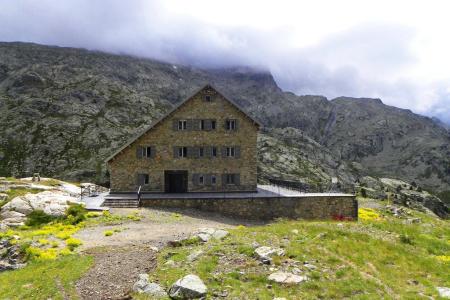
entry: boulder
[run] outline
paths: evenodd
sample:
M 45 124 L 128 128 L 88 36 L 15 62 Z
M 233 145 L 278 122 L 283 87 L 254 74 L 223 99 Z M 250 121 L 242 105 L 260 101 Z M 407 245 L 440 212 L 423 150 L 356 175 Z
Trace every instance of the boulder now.
M 450 299 L 450 288 L 448 287 L 437 287 L 438 292 L 440 297 Z
M 307 280 L 309 279 L 305 276 L 296 275 L 291 273 L 283 272 L 279 271 L 269 275 L 268 279 L 271 281 L 274 281 L 278 283 L 291 284 L 297 284 Z
M 205 297 L 207 292 L 207 288 L 199 277 L 193 274 L 189 274 L 180 279 L 173 284 L 169 291 L 169 296 L 173 299 L 199 299 Z
M 273 248 L 265 246 L 262 246 L 255 249 L 255 254 L 259 260 L 263 262 L 264 263 L 270 263 L 272 259 L 273 256 L 281 256 L 285 254 L 284 250 L 280 248 Z
M 163 298 L 167 296 L 166 292 L 164 290 L 159 284 L 155 283 L 149 282 L 149 278 L 148 274 L 139 274 L 138 280 L 133 286 L 133 291 L 140 293 L 144 293 L 150 296 L 154 299 Z

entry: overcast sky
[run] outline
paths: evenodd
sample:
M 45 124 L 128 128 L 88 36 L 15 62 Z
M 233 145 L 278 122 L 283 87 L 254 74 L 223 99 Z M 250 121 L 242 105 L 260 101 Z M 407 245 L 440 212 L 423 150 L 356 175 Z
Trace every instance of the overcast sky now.
M 300 94 L 320 94 L 331 98 L 339 96 L 370 97 L 380 98 L 387 104 L 410 109 L 415 112 L 438 117 L 450 123 L 450 1 L 425 0 L 421 1 L 382 0 L 372 1 L 356 0 L 260 1 L 230 0 L 225 1 L 201 0 L 127 1 L 89 0 L 0 0 L 0 41 L 25 41 L 54 45 L 80 47 L 149 57 L 176 63 L 189 64 L 202 67 L 215 67 L 245 65 L 262 67 L 271 71 L 281 88 Z

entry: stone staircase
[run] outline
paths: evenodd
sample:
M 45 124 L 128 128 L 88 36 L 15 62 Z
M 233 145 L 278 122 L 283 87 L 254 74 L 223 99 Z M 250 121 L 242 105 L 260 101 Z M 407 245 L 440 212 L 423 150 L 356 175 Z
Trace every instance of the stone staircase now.
M 136 194 L 111 194 L 107 196 L 106 195 L 105 200 L 101 206 L 113 208 L 135 208 L 139 207 L 139 201 Z

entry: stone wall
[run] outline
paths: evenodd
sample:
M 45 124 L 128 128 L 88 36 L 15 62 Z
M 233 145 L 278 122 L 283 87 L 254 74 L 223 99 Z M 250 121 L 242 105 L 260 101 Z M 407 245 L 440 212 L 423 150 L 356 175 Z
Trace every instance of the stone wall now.
M 307 196 L 303 197 L 271 197 L 249 198 L 221 198 L 199 199 L 145 199 L 141 200 L 142 206 L 147 207 L 190 208 L 206 211 L 215 212 L 232 217 L 250 219 L 269 220 L 277 218 L 304 219 L 349 219 L 356 220 L 358 216 L 358 203 L 354 196 Z
M 149 174 L 149 184 L 142 187 L 144 191 L 164 192 L 164 170 L 188 170 L 188 192 L 209 191 L 255 191 L 257 182 L 257 162 L 256 145 L 258 126 L 242 112 L 218 93 L 214 95 L 213 101 L 207 103 L 203 98 L 204 92 L 200 91 L 163 120 L 114 157 L 109 163 L 111 186 L 112 191 L 135 191 L 138 185 L 136 177 L 138 173 Z M 219 153 L 217 158 L 174 158 L 174 146 L 187 146 L 191 147 L 214 146 L 220 149 L 225 146 L 238 146 L 240 150 L 239 158 L 225 158 Z M 182 119 L 216 119 L 216 130 L 174 130 L 173 122 Z M 215 174 L 218 182 L 214 185 L 197 185 L 193 183 L 193 174 Z M 222 185 L 222 173 L 240 174 L 240 185 Z M 136 147 L 152 146 L 155 151 L 150 158 L 144 158 L 138 159 L 136 153 Z M 224 124 L 227 119 L 236 119 L 238 123 L 238 129 L 234 131 L 225 130 Z

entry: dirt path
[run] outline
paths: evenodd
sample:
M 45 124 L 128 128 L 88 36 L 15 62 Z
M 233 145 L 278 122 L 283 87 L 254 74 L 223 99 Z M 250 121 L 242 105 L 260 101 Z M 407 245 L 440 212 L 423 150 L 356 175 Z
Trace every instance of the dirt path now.
M 149 247 L 141 246 L 122 246 L 124 247 L 102 248 L 95 248 L 87 250 L 86 254 L 93 256 L 95 262 L 93 267 L 78 281 L 76 285 L 78 293 L 82 299 L 130 299 L 130 294 L 132 286 L 137 280 L 139 273 L 148 273 L 156 266 L 155 253 Z
M 75 236 L 83 241 L 80 251 L 94 257 L 94 265 L 77 283 L 77 291 L 82 299 L 128 299 L 132 286 L 140 273 L 149 273 L 156 266 L 155 253 L 150 247 L 155 246 L 161 249 L 170 240 L 186 237 L 202 227 L 225 228 L 231 228 L 240 224 L 247 225 L 255 225 L 257 223 L 245 222 L 224 217 L 219 215 L 192 210 L 162 210 L 139 208 L 141 209 L 113 209 L 111 213 L 123 215 L 137 214 L 141 217 L 140 221 L 125 220 L 113 225 L 100 225 L 80 230 Z M 105 236 L 104 232 L 108 230 L 117 231 L 111 236 Z

